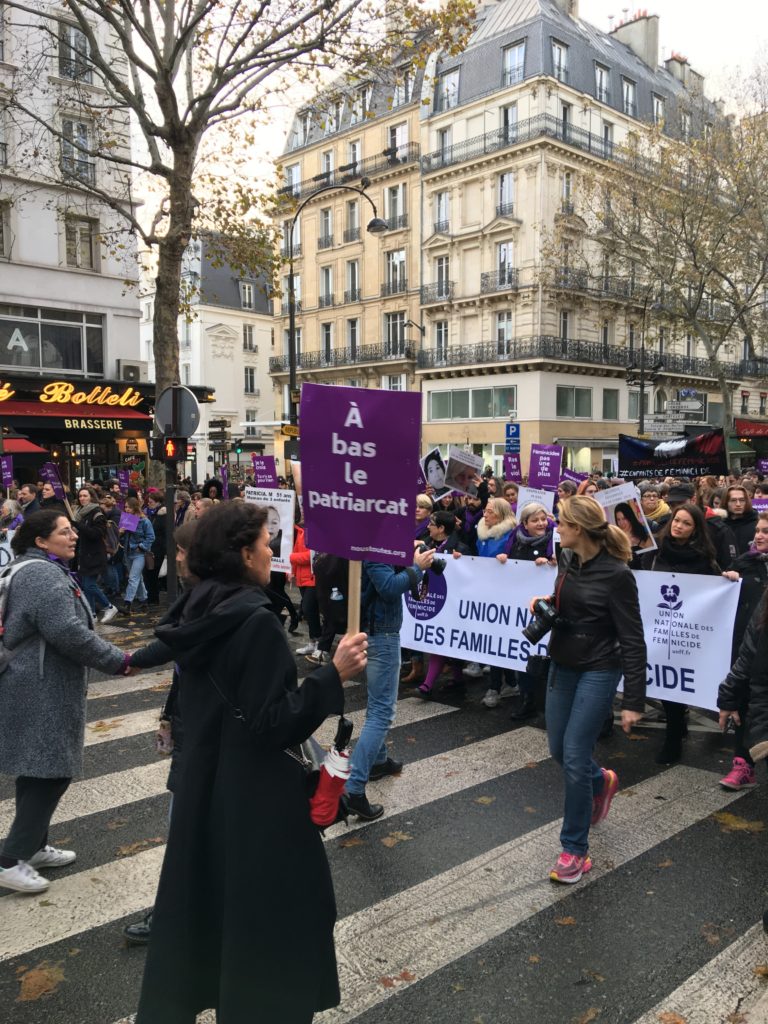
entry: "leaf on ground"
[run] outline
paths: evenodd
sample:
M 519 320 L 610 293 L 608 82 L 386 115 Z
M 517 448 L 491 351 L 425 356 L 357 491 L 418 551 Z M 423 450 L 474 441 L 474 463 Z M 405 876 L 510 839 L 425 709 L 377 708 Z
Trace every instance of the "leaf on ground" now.
M 481 796 L 476 798 L 474 802 L 481 805 L 486 806 L 490 805 L 494 802 L 496 798 L 492 796 Z
M 575 983 L 578 984 L 602 983 L 605 981 L 605 977 L 596 971 L 589 969 L 582 969 L 580 980 Z
M 535 761 L 530 761 L 526 763 L 525 763 L 524 767 L 530 769 L 537 768 L 539 765 L 539 763 Z
M 460 983 L 452 983 L 451 987 L 453 992 L 456 993 L 465 991 L 465 987 Z
M 171 684 L 170 680 L 163 682 L 158 684 L 150 688 L 152 692 L 165 692 L 170 688 Z
M 524 812 L 526 813 L 533 814 L 537 813 L 536 809 L 532 806 L 528 805 L 524 807 Z
M 722 832 L 728 833 L 745 832 L 751 834 L 759 833 L 765 831 L 765 822 L 761 821 L 749 821 L 730 812 L 716 812 L 712 817 L 720 826 Z
M 128 857 L 147 849 L 154 845 L 161 844 L 165 841 L 160 836 L 148 839 L 141 840 L 121 847 L 116 851 L 116 857 Z
M 118 718 L 116 719 L 99 721 L 95 723 L 89 723 L 87 727 L 93 732 L 98 733 L 105 733 L 117 728 L 122 724 L 122 718 Z
M 701 926 L 701 934 L 705 940 L 710 945 L 718 945 L 721 941 L 720 931 L 717 925 L 711 922 L 708 922 Z
M 658 1017 L 660 1024 L 687 1024 L 686 1019 L 675 1013 L 667 1011 L 659 1014 Z
M 753 974 L 757 977 L 764 979 L 768 979 L 768 964 L 761 964 L 756 966 L 753 970 Z
M 398 843 L 412 840 L 412 835 L 399 831 L 395 831 L 380 840 L 385 847 L 391 848 L 397 845 Z
M 77 948 L 72 948 L 68 950 L 68 956 L 73 957 L 78 955 L 81 953 L 81 949 Z
M 22 973 L 19 978 L 20 982 L 20 992 L 16 999 L 17 1003 L 22 1002 L 35 1001 L 53 994 L 66 978 L 61 962 L 55 962 L 43 961 L 40 965 Z
M 339 842 L 339 846 L 343 848 L 348 848 L 366 845 L 366 840 L 357 835 L 353 835 L 343 839 Z
M 673 866 L 673 859 L 667 858 L 658 864 L 657 867 L 664 869 Z
M 410 982 L 416 980 L 416 974 L 406 969 L 404 969 L 400 974 L 396 976 L 396 980 L 400 980 L 406 982 Z
M 410 982 L 416 980 L 416 974 L 404 968 L 398 975 L 392 976 L 381 976 L 377 981 L 385 988 L 394 988 L 398 982 Z
M 601 1012 L 597 1007 L 590 1007 L 581 1015 L 573 1019 L 573 1024 L 590 1024 L 594 1021 L 597 1020 Z
M 528 957 L 528 962 L 536 964 L 541 961 L 541 957 L 537 954 L 533 954 Z
M 555 918 L 555 923 L 560 926 L 572 926 L 576 925 L 576 919 L 571 916 L 567 916 L 559 918 Z
M 406 736 L 405 739 L 407 743 L 414 744 L 416 743 L 416 737 L 414 736 Z
M 446 778 L 451 778 L 456 776 L 460 774 L 460 772 L 458 771 L 450 771 L 445 773 L 444 773 L 443 777 Z
M 37 905 L 41 907 L 45 907 L 56 906 L 55 902 L 45 899 L 47 900 L 41 900 Z
M 643 735 L 641 735 L 635 732 L 631 732 L 626 738 L 630 741 L 636 742 L 647 741 L 650 737 Z
M 123 827 L 128 823 L 128 819 L 124 818 L 116 818 L 112 819 L 106 823 L 106 828 L 109 830 L 116 830 Z

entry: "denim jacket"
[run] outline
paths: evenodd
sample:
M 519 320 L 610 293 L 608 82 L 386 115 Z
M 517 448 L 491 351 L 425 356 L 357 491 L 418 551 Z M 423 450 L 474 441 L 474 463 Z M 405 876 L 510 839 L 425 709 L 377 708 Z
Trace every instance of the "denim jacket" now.
M 140 517 L 137 529 L 134 533 L 124 533 L 126 554 L 129 558 L 139 554 L 144 554 L 151 550 L 153 544 L 155 539 L 155 534 L 151 522 L 145 517 Z
M 370 634 L 399 634 L 402 624 L 402 597 L 412 586 L 420 583 L 423 573 L 416 565 L 397 571 L 393 565 L 374 562 L 363 562 L 361 589 L 362 598 L 361 617 L 361 628 Z

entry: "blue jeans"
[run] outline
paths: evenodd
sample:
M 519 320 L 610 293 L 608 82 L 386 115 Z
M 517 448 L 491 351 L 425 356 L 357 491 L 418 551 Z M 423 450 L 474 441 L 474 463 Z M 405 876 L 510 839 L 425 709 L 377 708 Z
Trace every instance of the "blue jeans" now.
M 593 749 L 602 725 L 609 713 L 621 675 L 620 669 L 586 670 L 566 668 L 553 662 L 549 673 L 546 698 L 546 720 L 549 748 L 552 757 L 563 768 L 565 780 L 564 816 L 560 837 L 563 851 L 582 856 L 587 852 L 593 798 L 601 793 L 603 786 L 602 771 L 592 757 Z
M 364 793 L 372 764 L 382 764 L 387 759 L 386 736 L 394 721 L 398 694 L 400 663 L 400 633 L 370 635 L 368 642 L 367 685 L 368 695 L 365 721 L 351 758 L 351 774 L 345 790 L 351 794 L 359 795 Z
M 110 602 L 101 589 L 98 582 L 98 577 L 81 574 L 80 579 L 82 590 L 93 612 L 97 613 L 97 604 L 105 608 L 110 606 Z
M 131 603 L 136 596 L 141 601 L 147 601 L 147 594 L 143 579 L 143 571 L 145 562 L 144 552 L 139 552 L 129 556 L 129 573 L 128 582 L 125 593 L 125 599 L 126 603 Z

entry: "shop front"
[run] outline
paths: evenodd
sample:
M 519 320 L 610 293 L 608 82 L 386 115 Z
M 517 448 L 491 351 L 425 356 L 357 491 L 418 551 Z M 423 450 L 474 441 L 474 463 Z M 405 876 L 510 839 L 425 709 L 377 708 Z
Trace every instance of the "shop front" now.
M 72 380 L 61 377 L 14 377 L 0 378 L 0 424 L 3 434 L 3 448 L 14 458 L 14 474 L 20 482 L 36 480 L 39 467 L 44 461 L 57 463 L 64 483 L 73 488 L 83 479 L 104 479 L 113 475 L 119 467 L 127 467 L 143 475 L 148 455 L 147 441 L 153 424 L 154 384 L 119 381 Z

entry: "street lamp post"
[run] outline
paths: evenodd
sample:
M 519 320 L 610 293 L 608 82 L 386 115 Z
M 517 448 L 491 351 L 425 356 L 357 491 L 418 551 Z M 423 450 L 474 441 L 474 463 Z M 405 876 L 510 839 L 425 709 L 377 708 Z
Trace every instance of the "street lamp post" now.
M 371 184 L 370 179 L 362 177 L 360 186 L 330 184 L 320 187 L 299 204 L 291 221 L 288 243 L 288 254 L 289 272 L 288 276 L 289 352 L 289 421 L 292 426 L 296 426 L 298 421 L 296 394 L 297 388 L 296 314 L 296 304 L 294 266 L 294 232 L 299 215 L 306 204 L 320 194 L 332 190 L 352 191 L 363 197 L 370 205 L 373 211 L 373 217 L 369 222 L 366 229 L 368 233 L 376 235 L 388 230 L 388 223 L 378 216 L 377 209 L 372 199 L 365 191 Z

